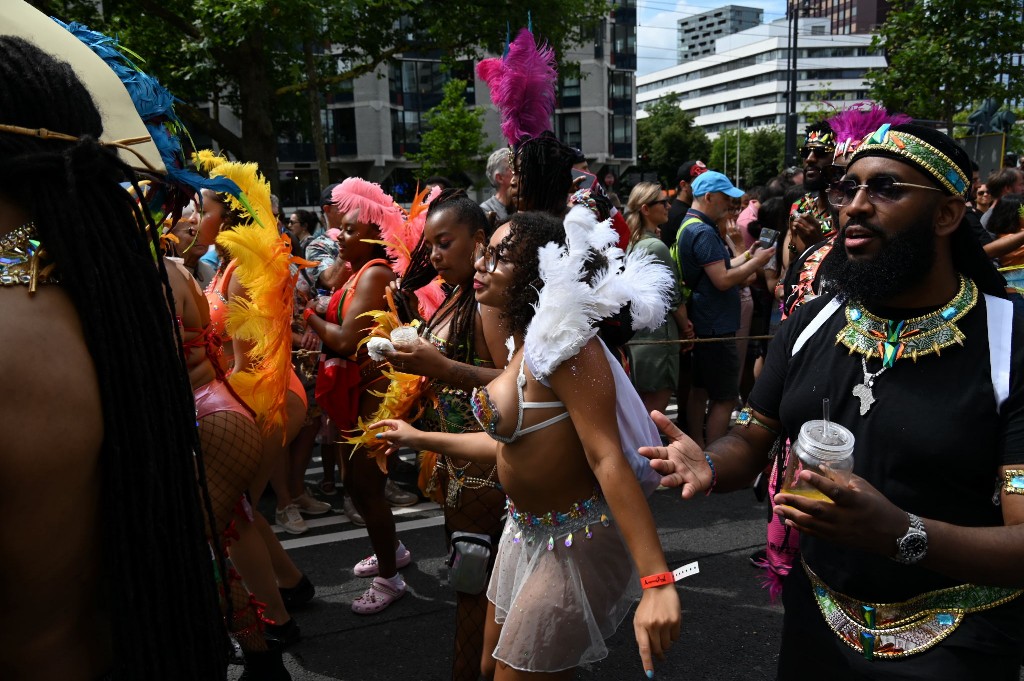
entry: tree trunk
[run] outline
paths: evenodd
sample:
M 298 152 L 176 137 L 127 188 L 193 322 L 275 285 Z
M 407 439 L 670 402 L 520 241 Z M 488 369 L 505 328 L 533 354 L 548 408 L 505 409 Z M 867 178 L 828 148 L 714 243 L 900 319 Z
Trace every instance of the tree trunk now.
M 243 161 L 256 162 L 270 184 L 273 191 L 277 192 L 280 182 L 277 157 L 278 144 L 273 122 L 274 93 L 269 66 L 266 61 L 266 51 L 263 46 L 264 30 L 259 27 L 254 27 L 247 40 L 238 46 L 232 70 L 239 88 L 239 100 L 241 117 Z
M 329 171 L 325 140 L 321 115 L 321 106 L 319 89 L 317 85 L 317 73 L 313 55 L 312 40 L 307 36 L 303 41 L 303 49 L 308 86 L 306 90 L 312 134 L 312 141 L 316 156 L 319 175 L 319 185 L 322 189 L 329 184 Z

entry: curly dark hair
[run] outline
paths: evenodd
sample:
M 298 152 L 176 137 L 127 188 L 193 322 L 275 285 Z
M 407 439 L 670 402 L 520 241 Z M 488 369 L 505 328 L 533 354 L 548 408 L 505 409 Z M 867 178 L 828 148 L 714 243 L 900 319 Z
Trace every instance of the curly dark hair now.
M 502 316 L 511 335 L 524 334 L 535 313 L 533 305 L 537 303 L 539 292 L 543 285 L 539 275 L 538 249 L 549 243 L 565 244 L 565 231 L 562 222 L 543 212 L 529 211 L 514 214 L 508 222 L 511 231 L 498 245 L 499 257 L 512 265 L 513 271 L 510 283 L 506 290 Z

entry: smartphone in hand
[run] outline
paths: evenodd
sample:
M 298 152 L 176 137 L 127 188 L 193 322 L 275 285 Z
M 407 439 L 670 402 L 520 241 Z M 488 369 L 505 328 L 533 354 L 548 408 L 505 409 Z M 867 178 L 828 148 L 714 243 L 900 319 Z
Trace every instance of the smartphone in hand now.
M 776 243 L 778 238 L 779 231 L 766 227 L 761 230 L 758 241 L 760 248 L 765 249 L 772 248 Z

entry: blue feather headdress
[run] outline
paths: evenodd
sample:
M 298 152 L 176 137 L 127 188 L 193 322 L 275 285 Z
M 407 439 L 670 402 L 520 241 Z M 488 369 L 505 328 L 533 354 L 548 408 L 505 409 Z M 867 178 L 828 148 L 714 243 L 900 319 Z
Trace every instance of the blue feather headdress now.
M 204 188 L 238 197 L 242 193 L 237 184 L 225 177 L 207 178 L 188 168 L 181 142 L 181 135 L 188 136 L 187 130 L 174 110 L 175 97 L 155 78 L 144 72 L 133 60 L 142 61 L 140 57 L 130 51 L 114 39 L 77 22 L 67 24 L 52 16 L 51 19 L 67 30 L 100 57 L 117 75 L 129 94 L 139 114 L 158 149 L 167 171 L 167 181 L 178 188 L 186 204 L 192 193 Z M 148 202 L 155 216 L 164 214 L 166 195 L 157 200 L 150 198 Z

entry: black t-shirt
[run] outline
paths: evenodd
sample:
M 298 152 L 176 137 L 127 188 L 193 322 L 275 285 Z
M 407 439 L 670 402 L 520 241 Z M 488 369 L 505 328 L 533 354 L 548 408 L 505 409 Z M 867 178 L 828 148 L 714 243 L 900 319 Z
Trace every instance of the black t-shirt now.
M 756 411 L 781 421 L 785 434 L 793 440 L 804 422 L 822 417 L 822 398 L 829 398 L 831 418 L 851 430 L 855 437 L 854 473 L 861 476 L 901 509 L 928 518 L 963 526 L 1002 526 L 1001 509 L 992 503 L 999 466 L 1024 463 L 1024 355 L 1021 348 L 1022 320 L 1014 318 L 1009 397 L 998 414 L 991 374 L 985 299 L 979 292 L 979 303 L 957 323 L 966 337 L 963 346 L 953 346 L 917 359 L 904 358 L 876 378 L 872 389 L 876 401 L 865 417 L 859 414 L 859 401 L 850 391 L 864 380 L 861 357 L 835 341 L 846 322 L 843 309 L 836 311 L 794 357 L 791 350 L 800 333 L 832 298 L 824 295 L 798 308 L 771 342 L 762 374 L 750 394 L 749 403 Z M 801 550 L 808 564 L 831 588 L 858 599 L 877 602 L 904 601 L 920 593 L 956 585 L 956 581 L 919 566 L 905 566 L 885 557 L 802 535 Z M 912 318 L 932 310 L 870 310 L 884 319 Z M 878 357 L 868 360 L 868 371 L 875 372 L 882 368 Z
M 676 245 L 678 229 L 691 205 L 676 198 L 672 202 L 669 208 L 668 217 L 667 221 L 659 227 L 661 240 L 670 247 Z

